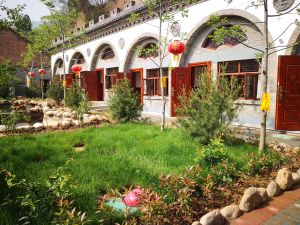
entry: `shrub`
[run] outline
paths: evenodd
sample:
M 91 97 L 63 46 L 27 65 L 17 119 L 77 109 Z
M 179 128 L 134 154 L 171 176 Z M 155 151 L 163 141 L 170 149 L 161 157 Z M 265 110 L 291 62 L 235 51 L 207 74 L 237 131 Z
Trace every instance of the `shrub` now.
M 225 76 L 220 76 L 215 80 L 211 80 L 209 73 L 204 73 L 198 81 L 198 88 L 192 90 L 189 97 L 182 95 L 179 97 L 180 103 L 176 111 L 178 116 L 178 123 L 181 127 L 185 128 L 189 135 L 198 140 L 200 143 L 205 144 L 209 143 L 210 139 L 218 138 L 226 136 L 228 129 L 228 125 L 235 117 L 237 110 L 237 106 L 233 103 L 239 94 L 240 88 L 235 80 L 228 81 Z
M 65 101 L 65 105 L 73 109 L 74 110 L 78 108 L 80 104 L 80 102 L 84 101 L 87 98 L 85 93 L 80 87 L 78 82 L 74 81 L 72 84 L 72 87 L 69 89 L 67 89 L 66 94 Z
M 210 183 L 219 185 L 223 184 L 230 183 L 239 177 L 240 174 L 237 169 L 237 163 L 233 162 L 225 150 L 225 146 L 220 139 L 216 139 L 211 141 L 208 145 L 204 145 L 200 147 L 200 148 L 197 152 L 196 162 L 198 162 L 202 166 L 207 169 L 207 174 L 205 180 L 206 185 Z M 207 181 L 210 180 L 210 182 Z
M 25 87 L 23 93 L 24 96 L 30 98 L 36 98 L 41 97 L 41 91 L 40 87 L 36 86 L 37 85 L 33 85 L 29 87 Z
M 25 121 L 29 121 L 30 119 L 29 115 L 24 112 L 19 111 L 16 112 L 8 113 L 4 114 L 0 114 L 0 120 L 1 124 L 5 125 L 7 129 L 7 131 L 10 131 L 14 133 L 17 122 Z
M 15 77 L 16 72 L 16 68 L 8 64 L 1 64 L 0 67 L 0 98 L 4 98 L 5 99 L 13 96 L 13 90 L 18 80 L 16 76 Z
M 109 100 L 109 110 L 113 119 L 117 120 L 118 122 L 125 123 L 131 121 L 137 120 L 140 117 L 142 109 L 142 105 L 138 102 L 138 97 L 137 93 L 133 91 L 131 87 L 128 79 L 124 79 L 117 82 L 117 83 L 113 88 L 112 96 Z
M 52 99 L 56 101 L 58 105 L 63 99 L 64 97 L 64 88 L 61 81 L 58 79 L 53 79 L 50 86 L 47 91 L 46 93 L 47 97 Z
M 282 156 L 279 153 L 266 151 L 265 152 L 253 153 L 248 155 L 249 161 L 245 166 L 245 171 L 248 175 L 261 174 L 270 170 L 275 169 L 279 169 L 284 163 L 288 162 L 289 159 Z
M 224 160 L 228 159 L 228 155 L 224 152 L 225 147 L 223 143 L 220 139 L 214 139 L 216 140 L 212 140 L 208 145 L 202 145 L 198 151 L 197 152 L 197 156 L 196 161 L 200 163 L 205 166 L 212 166 L 217 164 L 223 160 Z

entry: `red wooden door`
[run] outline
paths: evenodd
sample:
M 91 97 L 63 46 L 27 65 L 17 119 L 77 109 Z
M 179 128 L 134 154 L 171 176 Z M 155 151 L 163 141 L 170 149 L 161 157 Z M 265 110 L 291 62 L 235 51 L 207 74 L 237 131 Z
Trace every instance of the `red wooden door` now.
M 67 88 L 72 86 L 74 75 L 75 74 L 65 74 L 66 82 L 66 86 Z
M 100 88 L 99 84 L 100 82 L 100 78 L 97 73 L 97 71 L 85 71 L 81 73 L 85 76 L 83 76 L 83 87 L 85 90 L 90 101 L 99 101 L 100 99 Z
M 98 101 L 103 101 L 104 99 L 104 69 L 97 69 L 98 83 L 98 87 L 99 97 Z
M 179 105 L 179 96 L 183 94 L 187 94 L 190 92 L 191 88 L 191 69 L 187 67 L 180 67 L 172 70 L 171 77 L 171 116 L 176 116 L 176 109 Z M 184 87 L 185 91 L 185 93 L 182 93 Z
M 144 95 L 143 86 L 143 69 L 141 68 L 139 69 L 131 69 L 131 73 L 129 73 L 130 75 L 128 79 L 130 79 L 131 83 L 131 87 L 138 93 L 139 97 L 139 102 L 142 103 L 143 103 L 143 93 Z
M 276 129 L 283 130 L 300 130 L 300 56 L 279 56 L 278 78 L 277 99 Z

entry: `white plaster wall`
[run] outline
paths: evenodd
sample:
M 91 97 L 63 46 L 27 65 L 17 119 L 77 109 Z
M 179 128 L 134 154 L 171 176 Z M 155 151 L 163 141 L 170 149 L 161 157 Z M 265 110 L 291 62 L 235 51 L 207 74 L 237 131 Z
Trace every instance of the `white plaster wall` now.
M 121 73 L 124 69 L 125 60 L 130 49 L 130 46 L 133 46 L 138 37 L 151 33 L 156 37 L 158 34 L 158 20 L 156 19 L 146 23 L 137 25 L 126 30 L 121 31 L 105 37 L 98 39 L 92 41 L 68 50 L 65 52 L 69 57 L 69 59 L 78 51 L 82 52 L 85 58 L 87 69 L 91 69 L 92 60 L 97 49 L 102 43 L 111 43 L 115 50 L 115 54 L 119 56 L 119 70 Z M 229 12 L 241 12 L 246 14 L 257 22 L 263 21 L 263 7 L 255 8 L 247 8 L 251 1 L 247 0 L 233 0 L 232 4 L 228 4 L 223 0 L 211 0 L 189 7 L 189 15 L 187 18 L 181 19 L 179 12 L 176 16 L 180 21 L 182 32 L 187 32 L 190 36 L 203 22 L 208 19 L 211 14 Z M 274 49 L 279 50 L 281 45 L 287 44 L 296 26 L 292 25 L 279 39 L 276 39 L 282 32 L 293 21 L 299 17 L 296 13 L 292 13 L 278 17 L 273 17 L 269 19 L 269 29 L 270 37 L 277 40 L 273 43 L 278 47 Z M 269 90 L 271 93 L 271 110 L 269 114 L 267 126 L 269 128 L 274 129 L 275 125 L 275 117 L 277 82 L 277 59 L 279 54 L 283 54 L 284 50 L 283 50 L 272 55 L 270 59 L 270 71 Z M 240 114 L 239 123 L 245 125 L 260 126 L 260 117 L 259 102 L 255 102 L 254 105 L 250 102 L 244 102 L 241 113 Z M 144 110 L 150 113 L 158 114 L 160 106 L 159 100 L 145 100 Z M 53 70 L 53 65 L 58 57 L 62 57 L 62 53 L 56 53 L 51 58 L 52 72 Z M 272 0 L 269 0 L 269 14 L 275 14 L 276 12 L 273 6 Z M 118 42 L 121 37 L 125 39 L 125 45 L 123 49 L 118 48 Z M 234 55 L 235 59 L 240 59 L 239 57 L 246 57 L 241 50 L 240 55 Z M 92 49 L 92 54 L 87 57 L 87 48 Z M 295 0 L 293 7 L 300 2 L 300 0 Z M 138 68 L 140 67 L 136 61 L 133 66 Z M 70 59 L 66 64 L 66 68 L 69 68 Z M 262 24 L 257 23 L 257 27 L 262 27 Z M 258 94 L 260 95 L 261 90 L 258 90 Z M 169 102 L 167 108 L 169 111 Z M 163 33 L 165 33 L 165 29 L 163 29 Z M 220 60 L 222 57 L 220 54 Z

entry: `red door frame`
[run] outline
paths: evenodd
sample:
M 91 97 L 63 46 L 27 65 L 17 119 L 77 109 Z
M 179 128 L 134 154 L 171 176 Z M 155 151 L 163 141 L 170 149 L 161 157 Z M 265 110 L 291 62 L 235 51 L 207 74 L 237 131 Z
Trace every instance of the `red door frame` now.
M 211 74 L 211 61 L 202 61 L 204 62 L 200 62 L 190 63 L 189 62 L 188 67 L 191 68 L 191 74 L 192 72 L 192 68 L 194 67 L 207 66 L 207 70 L 210 78 Z
M 174 100 L 174 91 L 180 91 L 178 90 L 174 90 L 175 82 L 175 72 L 178 73 L 185 73 L 186 75 L 185 79 L 186 89 L 186 94 L 188 95 L 191 89 L 191 67 L 175 67 L 171 72 L 171 89 L 170 102 L 171 100 L 170 107 L 170 113 L 171 117 L 172 117 L 176 116 L 174 111 L 175 105 L 176 104 Z
M 104 102 L 105 94 L 105 90 L 104 92 L 105 87 L 104 82 L 104 68 L 96 68 L 97 73 L 99 71 L 101 71 L 102 76 L 101 77 L 101 81 L 103 86 L 102 91 L 103 100 Z
M 144 90 L 143 77 L 143 68 L 135 68 L 130 70 L 131 73 L 138 72 L 140 73 L 140 78 L 141 92 L 140 90 L 141 94 L 140 92 L 141 100 L 141 104 L 143 104 L 144 95 L 144 91 L 143 88 Z
M 278 130 L 299 130 L 297 124 L 295 128 L 295 126 L 291 125 L 293 127 L 286 127 L 289 125 L 285 124 L 284 124 L 283 120 L 285 105 L 285 99 L 284 99 L 286 91 L 289 91 L 287 90 L 280 90 L 285 88 L 284 84 L 286 83 L 288 75 L 287 72 L 287 66 L 290 65 L 295 65 L 300 66 L 300 56 L 291 56 L 283 55 L 278 57 L 278 76 L 277 83 L 276 104 L 276 114 L 275 118 L 276 122 L 275 129 Z M 294 107 L 292 106 L 290 105 L 290 107 Z M 299 107 L 298 110 L 300 110 Z

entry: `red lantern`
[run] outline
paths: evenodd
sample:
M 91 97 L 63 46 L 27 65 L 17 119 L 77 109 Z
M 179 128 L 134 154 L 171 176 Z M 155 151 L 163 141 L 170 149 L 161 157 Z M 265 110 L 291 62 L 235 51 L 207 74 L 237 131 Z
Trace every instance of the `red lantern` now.
M 172 42 L 168 45 L 168 51 L 173 54 L 176 55 L 182 54 L 183 53 L 185 49 L 185 45 L 184 43 L 179 41 L 180 40 L 176 40 Z
M 44 69 L 39 69 L 39 72 L 41 76 L 46 75 L 46 70 Z
M 72 70 L 75 74 L 79 74 L 82 69 L 82 65 L 78 64 L 76 64 L 72 66 Z
M 36 74 L 32 71 L 31 71 L 29 72 L 28 73 L 28 77 L 33 78 L 35 75 Z

